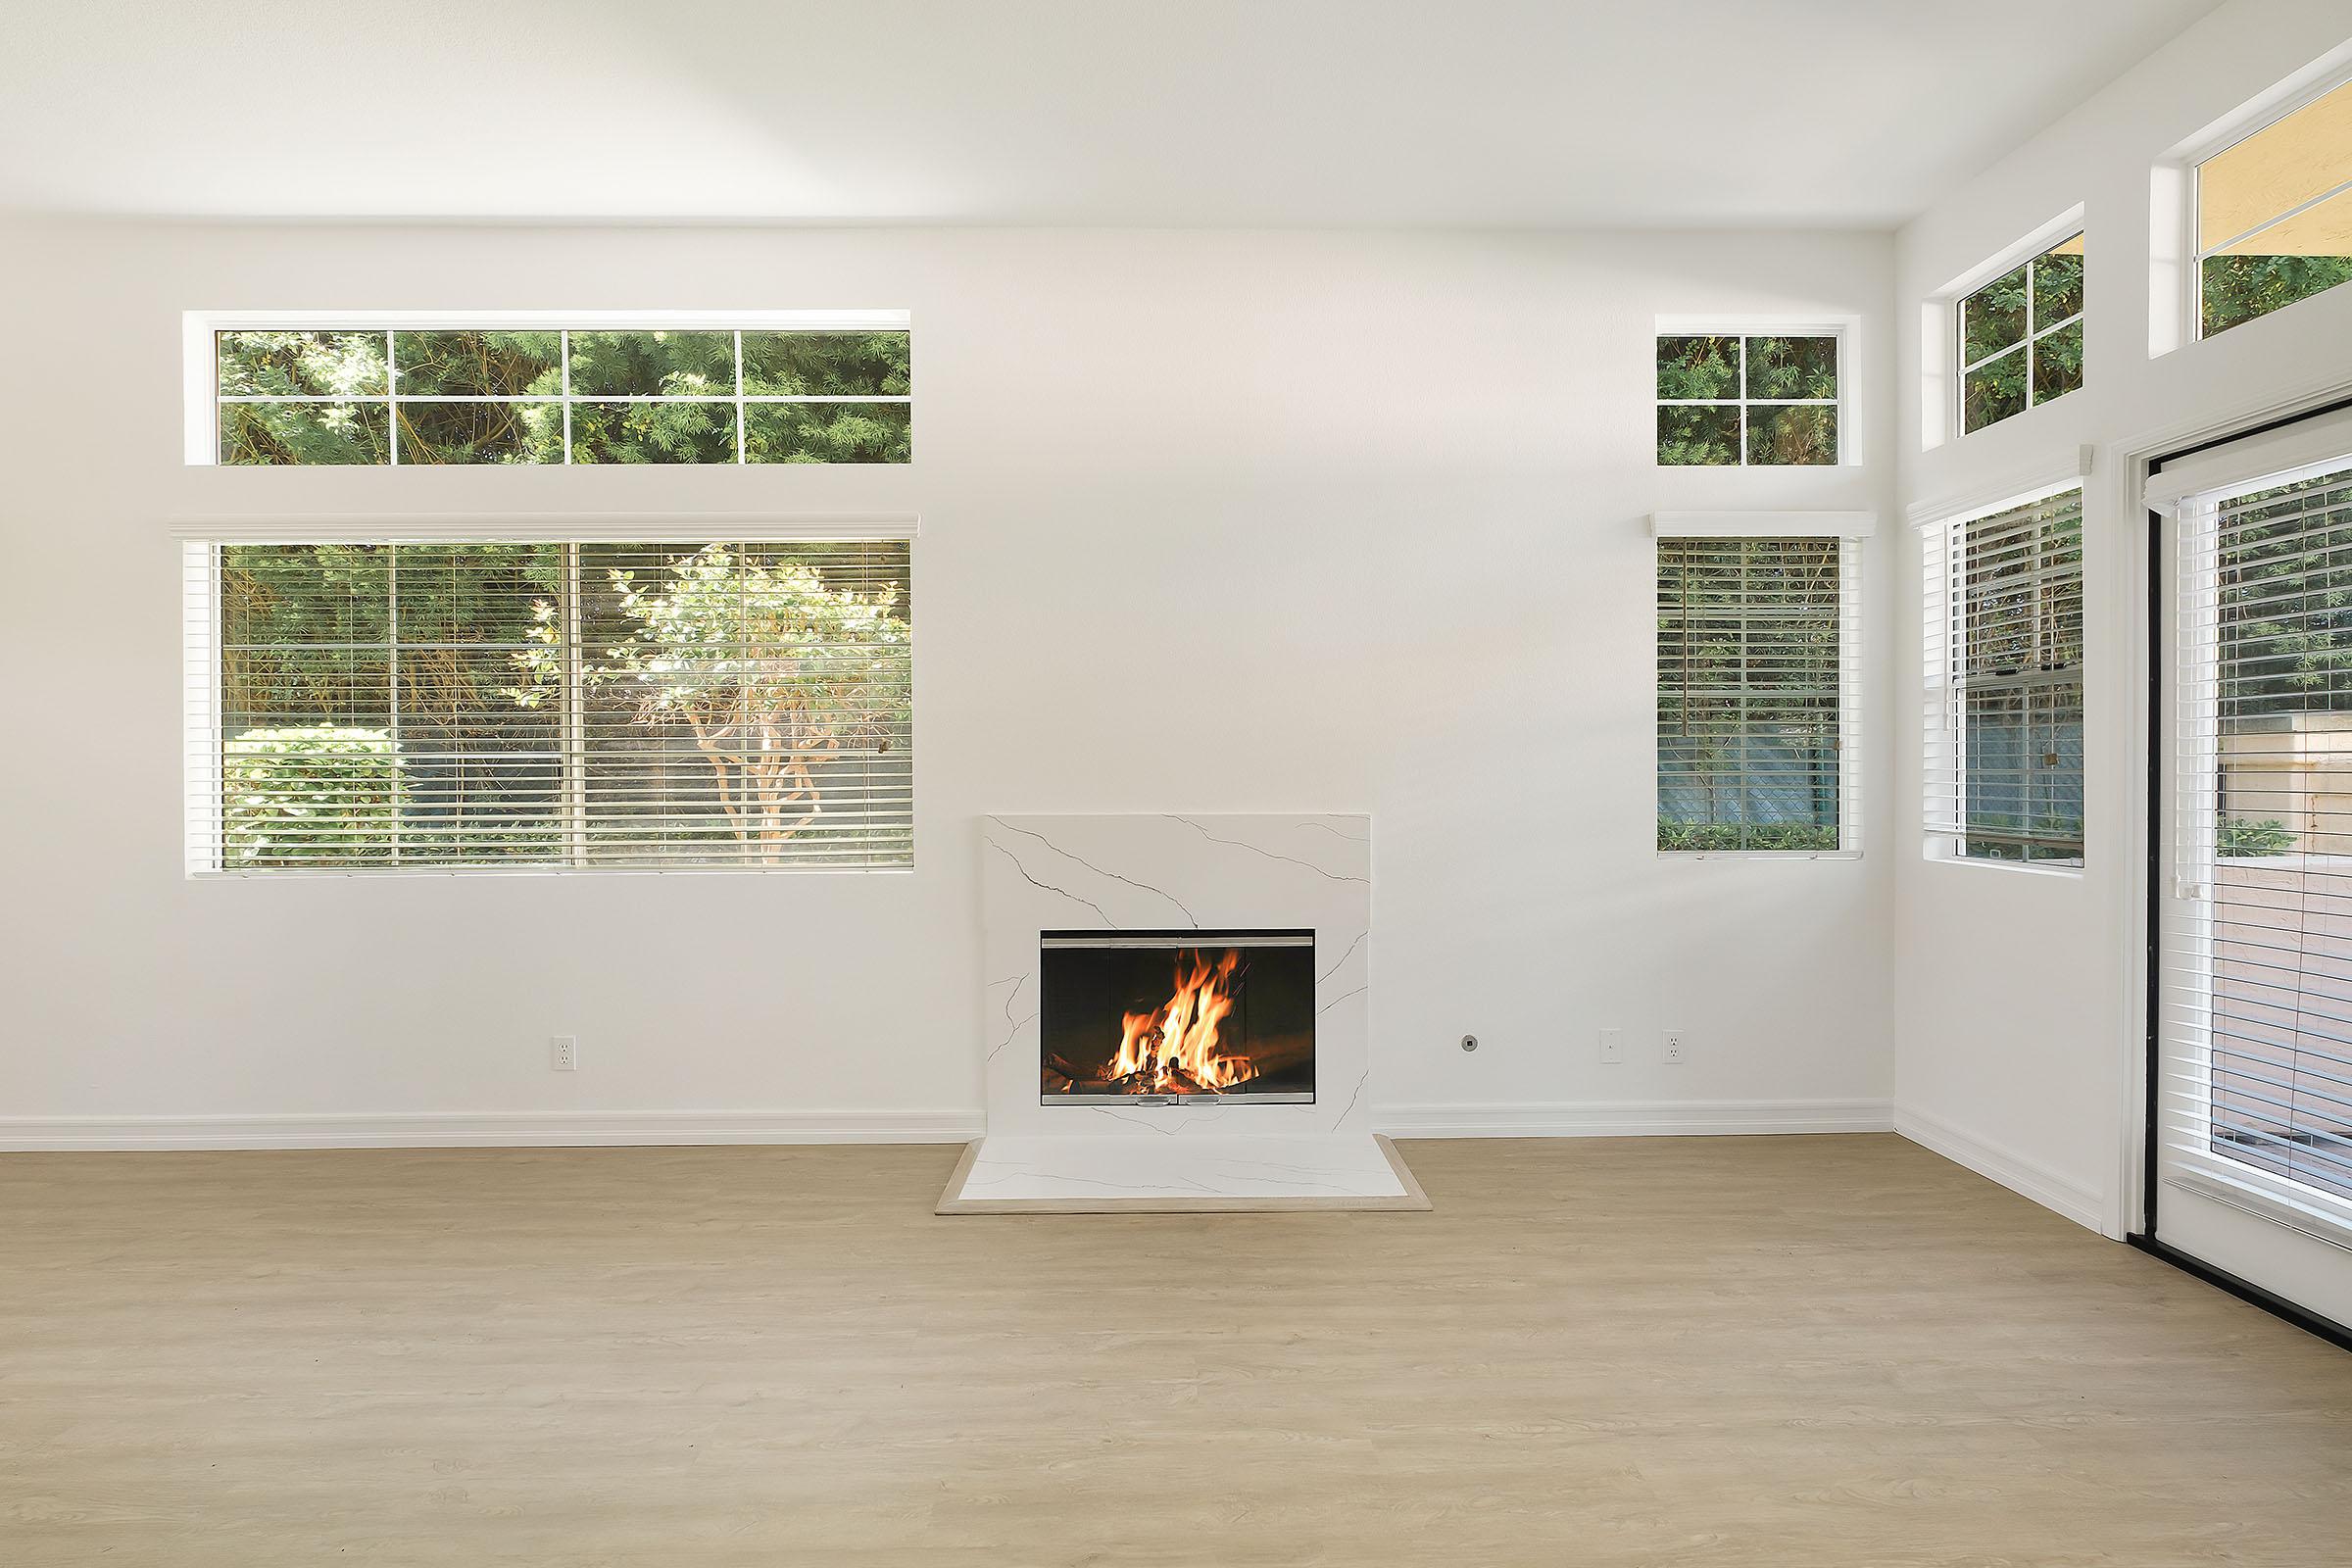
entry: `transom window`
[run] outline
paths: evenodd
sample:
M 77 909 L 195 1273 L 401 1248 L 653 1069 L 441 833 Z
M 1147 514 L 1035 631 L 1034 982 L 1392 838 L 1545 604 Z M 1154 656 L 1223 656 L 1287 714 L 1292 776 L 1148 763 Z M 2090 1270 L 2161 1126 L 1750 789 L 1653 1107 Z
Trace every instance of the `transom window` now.
M 1839 461 L 1840 337 L 1835 334 L 1660 334 L 1656 341 L 1656 459 L 1661 466 L 1833 466 Z
M 2078 389 L 2083 382 L 2084 237 L 2078 233 L 1969 294 L 1959 305 L 1962 431 L 1967 434 Z
M 1936 524 L 1927 542 L 1927 821 L 1943 853 L 1974 859 L 2081 865 L 2084 839 L 2083 742 L 2084 676 L 2082 488 L 2077 485 L 1984 514 Z
M 189 544 L 185 563 L 190 868 L 194 871 L 354 871 L 410 868 L 906 866 L 912 858 L 909 544 L 896 539 L 830 543 L 527 541 Z
M 1858 848 L 1854 793 L 1845 763 L 1853 749 L 1856 602 L 1848 570 L 1849 542 L 1837 537 L 1667 537 L 1657 540 L 1657 849 L 1663 853 L 1788 853 L 1813 855 Z
M 2199 331 L 2209 336 L 2352 280 L 2352 83 L 2347 83 L 2254 131 L 2198 164 L 2195 172 L 2196 233 Z
M 352 327 L 325 324 L 226 328 L 213 333 L 214 461 L 221 465 L 903 464 L 910 460 L 910 339 L 906 330 L 705 327 L 595 330 L 565 326 Z

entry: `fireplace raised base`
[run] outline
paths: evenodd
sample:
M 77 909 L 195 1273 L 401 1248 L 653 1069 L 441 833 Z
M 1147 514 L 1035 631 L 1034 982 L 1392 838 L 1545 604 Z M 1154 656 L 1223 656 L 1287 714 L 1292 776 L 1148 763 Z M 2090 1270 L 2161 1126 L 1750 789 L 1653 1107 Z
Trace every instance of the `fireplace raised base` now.
M 968 1152 L 938 1206 L 942 1213 L 1428 1207 L 1417 1187 L 1369 1126 L 1372 824 L 1363 814 L 1166 814 L 988 816 L 979 825 L 986 977 L 978 1014 L 988 1136 Z
M 1375 1136 L 1207 1137 L 1141 1142 L 1131 1137 L 1047 1136 L 993 1136 L 969 1145 L 936 1206 L 940 1214 L 1009 1212 L 1250 1212 L 1308 1209 L 1429 1209 L 1432 1205 L 1388 1139 Z

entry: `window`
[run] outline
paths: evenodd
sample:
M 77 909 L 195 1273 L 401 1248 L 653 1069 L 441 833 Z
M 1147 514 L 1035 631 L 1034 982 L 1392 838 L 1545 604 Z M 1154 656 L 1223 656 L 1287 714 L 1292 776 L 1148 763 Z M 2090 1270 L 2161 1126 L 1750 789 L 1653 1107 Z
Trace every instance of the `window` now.
M 1926 549 L 1928 695 L 1927 821 L 1934 843 L 1945 854 L 1972 859 L 2081 865 L 2083 854 L 2083 620 L 2081 485 L 2073 483 L 2061 491 L 1934 526 Z
M 1969 433 L 2073 391 L 2083 383 L 2084 237 L 2079 233 L 1982 286 L 1961 301 L 1956 318 L 1960 341 L 1962 432 Z
M 1844 763 L 1855 744 L 1856 602 L 1845 538 L 1810 536 L 1671 536 L 1662 517 L 1657 552 L 1658 851 L 1665 853 L 1754 852 L 1817 855 L 1859 847 L 1853 782 Z
M 910 459 L 910 346 L 906 330 L 684 328 L 591 330 L 569 327 L 351 328 L 319 325 L 224 328 L 212 333 L 215 395 L 212 460 L 221 465 L 905 464 Z
M 1657 463 L 1663 466 L 1833 466 L 1839 461 L 1840 336 L 1833 333 L 1774 335 L 1660 334 L 1656 341 L 1657 411 L 1656 416 Z
M 426 867 L 907 866 L 911 858 L 909 544 L 899 540 L 775 543 L 455 542 L 189 544 L 186 561 L 190 869 L 262 872 Z
M 2345 974 L 2352 973 L 2352 930 L 2343 919 L 2352 838 L 2352 418 L 2337 413 L 2166 462 L 2147 483 L 2147 502 L 2177 518 L 2178 603 L 2172 633 L 2175 710 L 2160 727 L 2168 777 L 2162 1030 L 2156 1072 L 2164 1088 L 2161 1156 L 2169 1177 L 2211 1178 L 2231 1196 L 2285 1200 L 2286 1208 L 2253 1204 L 2315 1234 L 2352 1235 L 2352 1044 L 2346 1041 Z
M 2201 334 L 2218 333 L 2352 279 L 2352 83 L 2347 83 L 2264 126 L 2199 163 L 2195 169 L 2196 255 Z

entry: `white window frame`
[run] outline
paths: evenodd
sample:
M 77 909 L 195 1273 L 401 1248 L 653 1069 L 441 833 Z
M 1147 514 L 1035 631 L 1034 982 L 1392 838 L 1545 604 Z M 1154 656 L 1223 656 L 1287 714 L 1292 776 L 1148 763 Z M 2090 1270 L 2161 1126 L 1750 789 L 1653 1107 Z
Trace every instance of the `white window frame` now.
M 1864 808 L 1861 740 L 1863 627 L 1861 601 L 1864 550 L 1876 531 L 1877 514 L 1863 512 L 1659 512 L 1651 515 L 1653 595 L 1656 577 L 1655 541 L 1668 539 L 1828 538 L 1839 541 L 1838 581 L 1839 670 L 1838 679 L 1838 846 L 1836 850 L 1799 851 L 1756 850 L 1713 851 L 1663 850 L 1655 848 L 1657 762 L 1656 695 L 1660 682 L 1655 632 L 1650 637 L 1652 720 L 1649 753 L 1653 808 L 1649 824 L 1652 852 L 1660 861 L 1859 859 L 1863 855 Z
M 375 402 L 377 398 L 222 398 L 219 393 L 215 334 L 235 330 L 409 331 L 431 330 L 734 331 L 739 358 L 743 331 L 911 332 L 910 313 L 904 310 L 719 311 L 241 311 L 202 310 L 183 312 L 183 463 L 189 466 L 219 466 L 219 409 L 221 402 Z M 873 402 L 911 405 L 910 395 L 742 395 L 695 398 L 649 395 L 624 397 L 404 395 L 393 379 L 380 402 L 562 402 L 566 410 L 565 462 L 526 466 L 568 467 L 569 463 L 569 407 L 574 402 L 732 404 L 740 420 L 746 404 Z M 738 438 L 733 463 L 691 466 L 701 467 L 765 467 L 747 462 L 746 443 Z M 395 446 L 388 463 L 361 467 L 400 466 Z
M 918 569 L 919 518 L 911 514 L 787 514 L 679 510 L 659 513 L 310 514 L 262 519 L 181 515 L 169 528 L 181 550 L 183 737 L 183 872 L 186 879 L 210 881 L 450 876 L 911 875 L 920 839 L 918 770 L 908 809 L 914 840 L 906 862 L 891 864 L 598 864 L 544 860 L 512 864 L 393 864 L 238 869 L 220 863 L 222 732 L 217 558 L 219 547 L 235 544 L 524 542 L 703 543 L 727 538 L 814 543 L 868 540 L 906 543 L 910 575 Z M 916 658 L 910 632 L 907 658 Z
M 2047 400 L 2034 398 L 2031 357 L 2035 344 L 2073 324 L 2086 322 L 2088 250 L 2086 230 L 2080 226 L 2021 254 L 2017 247 L 2003 253 L 2006 264 L 1993 267 L 1971 288 L 1953 297 L 1949 313 L 1954 377 L 1951 391 L 1955 438 L 1974 435 L 2021 416 L 2070 394 L 2065 392 Z M 1990 283 L 2022 266 L 2026 266 L 2028 278 L 2027 334 L 2017 342 L 1972 363 L 1966 359 L 1966 300 Z M 2035 287 L 2032 264 L 2069 240 L 2084 239 L 2085 278 L 2085 308 L 2050 323 L 2040 323 L 2034 311 Z M 1974 431 L 1965 428 L 1968 374 L 2010 355 L 2028 357 L 2027 404 L 2015 414 L 1989 422 Z
M 1732 471 L 1801 472 L 1852 466 L 1863 449 L 1854 428 L 1854 399 L 1852 393 L 1852 339 L 1856 323 L 1850 318 L 1780 319 L 1763 318 L 1675 317 L 1657 317 L 1652 336 L 1651 463 L 1659 471 Z M 1752 399 L 1745 396 L 1744 362 L 1746 339 L 1764 337 L 1833 337 L 1836 341 L 1837 397 L 1828 399 Z M 1740 397 L 1717 399 L 1669 399 L 1655 396 L 1655 347 L 1657 339 L 1684 336 L 1728 336 L 1740 341 Z M 1833 465 L 1760 465 L 1747 461 L 1747 412 L 1749 408 L 1829 407 L 1836 411 L 1837 450 Z M 1667 465 L 1656 463 L 1656 409 L 1666 407 L 1737 407 L 1740 413 L 1740 462 L 1735 465 Z
M 2021 482 L 1997 500 L 1936 505 L 1914 511 L 1912 519 L 1921 533 L 1923 638 L 1923 855 L 1930 860 L 2025 874 L 2082 878 L 2087 858 L 2087 779 L 2085 791 L 2085 843 L 2083 857 L 2075 860 L 2015 861 L 1962 854 L 1967 775 L 1961 689 L 1954 667 L 1958 653 L 1952 629 L 1962 609 L 1955 580 L 1959 540 L 1967 524 L 2074 490 L 2082 491 L 2087 507 L 2088 450 L 2058 473 Z
M 1922 308 L 1923 451 L 2012 422 L 2018 417 L 1996 421 L 1976 432 L 1966 431 L 1964 407 L 1965 371 L 1961 307 L 1968 297 L 2020 265 L 2081 233 L 2085 240 L 2085 300 L 2089 298 L 2087 269 L 2089 245 L 2084 206 L 2076 204 L 1936 290 Z M 2036 406 L 2030 402 L 2023 414 L 2031 414 Z
M 2352 444 L 2352 412 L 2308 416 L 2268 435 L 2244 437 L 2171 464 L 2136 486 L 2141 507 L 2164 515 L 2177 564 L 2169 612 L 2174 647 L 2160 699 L 2170 730 L 2168 799 L 2149 825 L 2159 857 L 2151 867 L 2162 893 L 2163 959 L 2155 1066 L 2162 1072 L 2154 1121 L 2143 1135 L 2157 1145 L 2157 1179 L 2340 1248 L 2352 1249 L 2352 1199 L 2212 1152 L 2211 1141 L 2213 969 L 2217 920 L 2214 888 L 2205 881 L 2215 862 L 2216 785 L 2221 753 L 2219 660 L 2221 598 L 2215 517 L 2225 500 L 2342 470 Z
M 2151 357 L 2205 340 L 2202 305 L 2202 266 L 2205 259 L 2290 217 L 2352 190 L 2352 179 L 2210 250 L 2199 243 L 2203 165 L 2344 86 L 2352 85 L 2352 43 L 2345 44 L 2288 77 L 2173 150 L 2157 163 L 2154 172 L 2158 198 L 2152 205 L 2155 227 L 2153 283 L 2163 284 L 2165 270 L 2177 273 L 2171 281 L 2173 330 L 2166 334 L 2161 325 L 2162 305 L 2152 311 Z M 2267 314 L 2274 317 L 2293 306 Z

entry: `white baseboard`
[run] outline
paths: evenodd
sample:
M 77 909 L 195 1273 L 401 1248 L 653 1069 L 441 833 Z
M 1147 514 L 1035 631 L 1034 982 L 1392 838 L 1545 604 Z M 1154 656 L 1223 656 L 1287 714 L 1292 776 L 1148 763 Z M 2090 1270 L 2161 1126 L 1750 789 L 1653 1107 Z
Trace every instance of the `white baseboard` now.
M 2103 1195 L 2025 1155 L 1973 1135 L 1940 1118 L 1913 1108 L 1896 1106 L 1893 1126 L 1900 1135 L 2017 1193 L 2095 1232 L 2106 1234 L 2107 1203 Z
M 1895 1129 L 1891 1103 L 1882 1100 L 1743 1100 L 1474 1103 L 1375 1106 L 1372 1117 L 1376 1130 L 1394 1139 L 1742 1135 L 1790 1133 L 1886 1132 Z
M 981 1136 L 982 1118 L 977 1109 L 913 1111 L 715 1111 L 442 1113 L 337 1115 L 74 1117 L 0 1117 L 0 1152 L 495 1147 L 531 1148 L 648 1145 L 773 1145 L 850 1143 L 958 1144 Z

